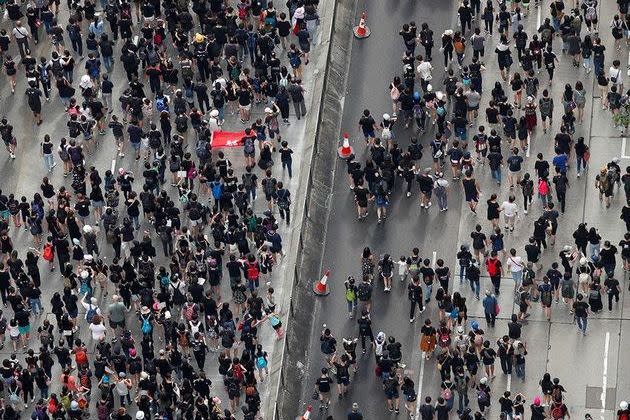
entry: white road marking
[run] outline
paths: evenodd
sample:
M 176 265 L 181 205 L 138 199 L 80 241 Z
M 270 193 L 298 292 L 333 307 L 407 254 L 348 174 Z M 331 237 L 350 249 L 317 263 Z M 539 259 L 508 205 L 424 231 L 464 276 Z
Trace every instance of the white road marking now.
M 112 175 L 115 175 L 116 163 L 116 159 L 112 159 L 111 166 L 111 171 Z
M 600 397 L 601 401 L 601 417 L 600 415 L 601 420 L 604 420 L 604 414 L 606 407 L 607 380 L 608 356 L 609 350 L 610 336 L 610 332 L 606 332 L 604 354 L 604 362 L 602 376 L 602 392 Z
M 531 147 L 531 137 L 528 133 L 528 135 L 527 139 L 528 143 L 526 151 L 526 157 L 528 158 L 530 157 Z
M 420 357 L 421 357 L 419 374 L 417 383 L 418 387 L 417 393 L 418 399 L 416 402 L 416 408 L 415 419 L 419 418 L 420 408 L 421 404 L 420 403 L 420 399 L 422 395 L 423 380 L 424 376 L 425 356 L 425 352 L 421 352 Z M 437 257 L 437 252 L 433 250 L 432 259 L 432 267 L 435 268 L 436 261 Z
M 630 159 L 630 156 L 626 155 L 626 146 L 627 138 L 623 137 L 622 139 L 621 154 L 621 158 L 624 159 Z
M 417 419 L 419 418 L 420 410 L 420 405 L 421 407 L 420 401 L 422 394 L 423 380 L 424 374 L 425 356 L 425 352 L 421 352 L 420 369 L 418 379 L 418 387 L 417 394 L 416 407 L 415 418 Z
M 630 52 L 629 50 L 628 57 L 627 74 L 629 77 L 630 75 Z
M 542 7 L 538 7 L 537 10 L 537 22 L 536 31 L 541 26 L 542 12 Z
M 511 391 L 512 374 L 508 374 L 507 376 L 507 380 L 506 391 Z

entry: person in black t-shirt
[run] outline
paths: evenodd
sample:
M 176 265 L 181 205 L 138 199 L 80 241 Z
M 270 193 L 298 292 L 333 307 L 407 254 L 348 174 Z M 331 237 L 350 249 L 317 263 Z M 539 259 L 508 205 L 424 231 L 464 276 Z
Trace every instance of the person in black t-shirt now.
M 317 379 L 315 384 L 316 390 L 319 396 L 320 404 L 320 410 L 327 409 L 330 403 L 330 396 L 331 386 L 333 382 L 332 378 L 328 374 L 328 369 L 322 367 L 322 375 Z

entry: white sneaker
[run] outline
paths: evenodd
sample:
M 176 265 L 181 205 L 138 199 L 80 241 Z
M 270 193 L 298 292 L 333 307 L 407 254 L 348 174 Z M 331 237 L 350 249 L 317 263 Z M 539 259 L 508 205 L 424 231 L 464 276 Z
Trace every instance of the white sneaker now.
M 414 318 L 410 318 L 409 322 L 412 323 L 414 322 Z
M 524 214 L 528 214 L 528 212 L 525 208 L 524 213 Z
M 407 197 L 411 197 L 411 192 L 407 192 L 406 195 Z
M 427 209 L 431 207 L 432 203 L 430 202 L 428 202 L 426 207 Z

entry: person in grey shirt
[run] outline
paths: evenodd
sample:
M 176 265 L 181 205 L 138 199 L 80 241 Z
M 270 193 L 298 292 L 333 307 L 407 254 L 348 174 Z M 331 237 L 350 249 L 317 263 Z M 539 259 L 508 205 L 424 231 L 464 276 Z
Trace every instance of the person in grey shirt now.
M 293 79 L 287 88 L 288 91 L 294 105 L 295 112 L 298 120 L 303 116 L 305 116 L 307 111 L 305 106 L 304 97 L 305 89 L 301 85 L 301 79 Z
M 116 328 L 121 327 L 119 328 L 125 329 L 125 315 L 127 310 L 123 302 L 121 302 L 119 295 L 112 295 L 112 303 L 108 307 L 109 324 L 115 335 L 116 333 Z

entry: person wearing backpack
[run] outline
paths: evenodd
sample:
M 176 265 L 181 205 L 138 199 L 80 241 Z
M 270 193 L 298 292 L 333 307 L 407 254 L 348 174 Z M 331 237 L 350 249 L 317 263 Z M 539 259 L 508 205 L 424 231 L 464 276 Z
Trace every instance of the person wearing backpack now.
M 102 316 L 101 311 L 98 305 L 98 301 L 96 297 L 91 297 L 89 303 L 86 302 L 87 295 L 85 295 L 81 301 L 82 305 L 86 311 L 84 319 L 90 324 L 95 315 Z
M 265 173 L 265 178 L 261 181 L 263 189 L 268 206 L 269 210 L 273 211 L 273 196 L 276 191 L 277 181 L 273 176 L 272 178 L 272 173 L 271 169 L 267 169 Z
M 546 317 L 548 322 L 551 322 L 551 308 L 553 299 L 553 295 L 554 291 L 549 279 L 546 275 L 543 278 L 543 283 L 538 286 L 538 290 L 543 311 Z
M 282 182 L 278 182 L 276 186 L 277 189 L 273 195 L 274 202 L 278 207 L 280 216 L 282 220 L 286 220 L 287 226 L 291 225 L 290 224 L 290 214 L 291 194 L 289 190 L 285 188 Z
M 320 348 L 326 359 L 329 363 L 336 350 L 336 346 L 337 342 L 331 332 L 329 328 L 325 328 L 322 332 L 320 339 Z
M 256 259 L 255 255 L 249 254 L 246 259 L 243 263 L 243 270 L 249 286 L 250 291 L 254 291 L 259 287 L 260 271 L 260 265 Z
M 348 311 L 348 315 L 349 319 L 352 319 L 358 305 L 357 288 L 354 277 L 350 276 L 347 279 L 344 284 L 345 290 L 345 297 L 347 305 Z

